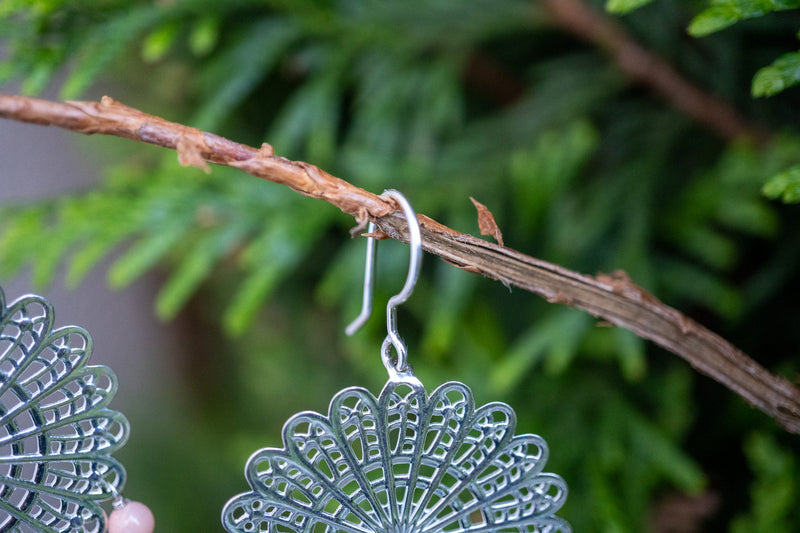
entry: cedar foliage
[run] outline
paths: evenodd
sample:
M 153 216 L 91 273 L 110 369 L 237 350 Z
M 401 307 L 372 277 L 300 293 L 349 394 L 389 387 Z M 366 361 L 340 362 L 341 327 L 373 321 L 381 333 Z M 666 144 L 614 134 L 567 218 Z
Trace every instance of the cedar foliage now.
M 25 93 L 37 94 L 65 67 L 69 73 L 60 95 L 79 98 L 100 78 L 124 89 L 129 104 L 254 146 L 268 140 L 279 155 L 308 161 L 373 192 L 392 187 L 405 192 L 417 210 L 458 229 L 477 232 L 470 195 L 491 208 L 510 247 L 589 274 L 622 269 L 659 298 L 704 322 L 772 368 L 792 378 L 798 372 L 797 275 L 800 262 L 796 208 L 773 201 L 800 202 L 800 141 L 796 120 L 798 68 L 792 33 L 799 24 L 792 2 L 741 0 L 608 0 L 637 41 L 667 60 L 688 79 L 772 133 L 768 143 L 727 142 L 623 76 L 604 54 L 549 23 L 545 8 L 535 1 L 506 0 L 373 2 L 340 0 L 261 1 L 5 0 L 0 5 L 0 35 L 11 52 L 0 65 L 0 81 L 19 80 Z M 190 315 L 206 343 L 191 376 L 220 372 L 216 378 L 193 383 L 195 415 L 177 423 L 150 415 L 153 449 L 128 452 L 129 470 L 144 467 L 154 452 L 171 458 L 172 470 L 161 471 L 137 492 L 150 498 L 164 531 L 196 531 L 212 527 L 222 500 L 243 488 L 240 467 L 252 449 L 279 442 L 278 427 L 295 409 L 323 409 L 333 390 L 358 382 L 377 390 L 385 377 L 377 359 L 383 321 L 375 317 L 359 337 L 346 342 L 339 332 L 359 303 L 363 248 L 345 238 L 352 221 L 332 208 L 224 167 L 206 175 L 145 147 L 127 146 L 131 156 L 110 167 L 98 189 L 0 210 L 0 273 L 7 278 L 29 266 L 39 287 L 46 287 L 63 267 L 72 286 L 112 252 L 120 253 L 107 272 L 110 285 L 123 288 L 154 268 L 166 274 L 154 311 L 166 321 Z M 732 394 L 626 331 L 597 327 L 593 318 L 499 286 L 430 260 L 401 321 L 417 373 L 429 386 L 454 378 L 472 385 L 479 400 L 506 399 L 517 409 L 520 430 L 540 432 L 551 445 L 550 469 L 565 476 L 572 492 L 563 513 L 577 531 L 666 531 L 697 502 L 711 501 L 694 523 L 711 531 L 790 531 L 799 521 L 798 443 Z M 376 309 L 405 274 L 405 250 L 383 243 Z M 677 493 L 685 505 L 664 513 Z

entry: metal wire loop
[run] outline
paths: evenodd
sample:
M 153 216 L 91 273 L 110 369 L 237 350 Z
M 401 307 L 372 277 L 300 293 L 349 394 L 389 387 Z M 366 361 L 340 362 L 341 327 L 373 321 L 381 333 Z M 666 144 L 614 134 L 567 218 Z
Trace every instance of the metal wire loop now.
M 127 504 L 128 500 L 123 497 L 115 486 L 110 483 L 105 479 L 101 479 L 101 483 L 108 489 L 112 496 L 112 505 L 113 509 L 117 510 L 122 508 Z
M 397 306 L 405 302 L 411 296 L 418 279 L 422 260 L 421 233 L 416 214 L 407 199 L 399 191 L 389 189 L 381 195 L 390 197 L 398 201 L 404 212 L 408 224 L 409 234 L 410 253 L 408 274 L 404 285 L 400 292 L 390 298 L 388 302 L 386 315 L 387 325 L 387 335 L 382 347 L 382 359 L 390 374 L 397 372 L 404 373 L 408 370 L 407 349 L 398 332 L 397 323 Z M 366 258 L 364 288 L 361 314 L 345 329 L 346 335 L 353 335 L 368 319 L 371 313 L 374 283 L 375 239 L 369 237 Z M 396 359 L 392 361 L 390 350 L 390 346 L 394 347 L 396 354 Z M 369 232 L 374 231 L 375 225 L 371 222 L 368 227 Z

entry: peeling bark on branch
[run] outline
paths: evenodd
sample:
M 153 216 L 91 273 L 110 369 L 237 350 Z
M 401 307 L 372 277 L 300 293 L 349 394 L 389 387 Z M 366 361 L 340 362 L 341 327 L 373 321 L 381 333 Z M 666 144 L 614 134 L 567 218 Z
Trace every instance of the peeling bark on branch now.
M 775 419 L 789 431 L 800 434 L 800 390 L 783 378 L 773 375 L 731 344 L 640 288 L 621 271 L 611 275 L 587 276 L 451 229 L 423 215 L 419 215 L 424 249 L 459 267 L 540 295 L 549 301 L 581 309 L 608 322 L 629 330 L 684 358 L 698 371 L 715 379 Z M 82 133 L 114 135 L 177 150 L 182 163 L 204 168 L 207 162 L 236 167 L 254 176 L 285 185 L 302 194 L 329 202 L 362 223 L 370 218 L 386 236 L 407 242 L 407 223 L 393 200 L 365 191 L 312 165 L 275 156 L 268 143 L 258 149 L 138 111 L 106 97 L 100 102 L 76 102 L 58 103 L 18 96 L 0 95 L 0 117 L 30 123 L 56 126 Z

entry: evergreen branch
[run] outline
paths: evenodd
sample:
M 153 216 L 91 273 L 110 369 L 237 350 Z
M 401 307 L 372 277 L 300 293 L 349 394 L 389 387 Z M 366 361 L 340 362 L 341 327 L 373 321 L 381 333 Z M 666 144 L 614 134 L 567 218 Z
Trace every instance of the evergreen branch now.
M 521 288 L 544 297 L 550 302 L 577 308 L 631 331 L 684 358 L 698 371 L 715 379 L 775 419 L 790 432 L 800 433 L 800 390 L 783 378 L 772 374 L 724 339 L 659 300 L 636 285 L 622 272 L 609 275 L 587 276 L 451 229 L 419 214 L 424 249 L 459 267 Z M 177 150 L 180 163 L 205 168 L 208 162 L 236 167 L 254 176 L 287 186 L 304 195 L 323 200 L 356 217 L 361 227 L 369 220 L 373 220 L 386 236 L 407 242 L 407 224 L 395 202 L 363 190 L 308 163 L 289 160 L 275 155 L 268 143 L 257 149 L 141 112 L 104 97 L 101 102 L 75 102 L 59 103 L 12 95 L 0 95 L 0 117 L 30 123 L 55 126 L 86 134 L 104 134 L 122 137 Z
M 619 25 L 611 18 L 595 10 L 581 0 L 541 0 L 551 17 L 552 23 L 580 38 L 595 44 L 612 58 L 623 73 L 633 80 L 649 87 L 683 113 L 696 120 L 725 139 L 736 140 L 744 138 L 761 142 L 768 140 L 768 132 L 749 124 L 734 108 L 691 83 L 663 59 L 641 46 Z

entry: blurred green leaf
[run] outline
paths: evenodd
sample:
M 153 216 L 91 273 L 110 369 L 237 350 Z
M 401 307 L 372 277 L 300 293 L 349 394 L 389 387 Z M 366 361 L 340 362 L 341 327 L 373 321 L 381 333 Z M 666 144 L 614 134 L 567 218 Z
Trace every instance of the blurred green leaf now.
M 763 194 L 771 199 L 776 199 L 780 198 L 784 203 L 796 203 L 800 202 L 800 165 L 795 165 L 776 175 L 769 179 L 764 185 L 762 189 Z
M 741 16 L 740 12 L 735 6 L 729 5 L 715 5 L 708 8 L 693 18 L 687 30 L 692 36 L 699 37 L 705 36 L 721 30 L 734 24 L 740 20 Z
M 229 307 L 225 310 L 224 324 L 226 331 L 234 337 L 242 335 L 252 323 L 264 300 L 268 294 L 275 286 L 283 272 L 283 265 L 272 263 L 266 263 L 263 267 L 255 271 L 242 281 Z
M 240 285 L 230 304 L 224 313 L 223 322 L 226 330 L 230 335 L 239 336 L 246 332 L 269 293 L 275 289 L 278 283 L 292 271 L 308 251 L 324 225 L 329 219 L 329 212 L 323 211 L 307 212 L 301 228 L 297 228 L 283 221 L 274 221 L 272 227 L 262 233 L 261 237 L 253 241 L 241 254 L 241 263 L 249 268 L 252 272 Z
M 0 19 L 5 18 L 14 13 L 30 7 L 29 0 L 6 0 L 0 4 Z
M 173 46 L 179 33 L 180 26 L 177 21 L 167 21 L 151 32 L 145 37 L 142 45 L 141 54 L 143 60 L 147 63 L 153 63 L 163 59 Z
M 152 268 L 170 252 L 174 250 L 185 234 L 187 228 L 176 226 L 171 228 L 161 228 L 155 233 L 145 236 L 135 243 L 120 257 L 110 267 L 108 275 L 109 282 L 112 287 L 121 288 L 130 284 L 140 277 L 148 270 Z
M 778 533 L 789 533 L 795 530 L 799 515 L 796 503 L 800 495 L 797 463 L 793 454 L 778 444 L 775 438 L 767 433 L 757 432 L 748 436 L 745 445 L 745 451 L 749 464 L 755 475 L 755 479 L 751 487 L 751 505 L 749 513 L 737 516 L 732 525 L 731 532 L 736 533 L 744 533 L 750 531 L 768 531 Z
M 189 37 L 189 45 L 191 52 L 197 56 L 204 56 L 210 53 L 217 45 L 219 41 L 220 23 L 219 19 L 214 16 L 207 16 L 199 19 L 192 27 Z
M 287 48 L 299 35 L 299 29 L 293 21 L 279 18 L 264 18 L 248 24 L 242 30 L 241 35 L 214 57 L 210 59 L 206 68 L 198 77 L 198 84 L 203 93 L 207 95 L 205 103 L 196 114 L 192 122 L 200 129 L 208 130 L 217 128 L 221 120 L 252 91 L 255 85 L 264 78 L 277 63 Z
M 95 79 L 106 68 L 145 30 L 159 21 L 162 13 L 158 4 L 135 6 L 123 13 L 103 24 L 96 26 L 86 37 L 76 55 L 76 60 L 71 73 L 61 88 L 60 95 L 61 99 L 73 99 L 80 95 Z
M 54 75 L 64 58 L 62 51 L 54 48 L 45 48 L 37 51 L 30 70 L 22 83 L 21 90 L 22 94 L 29 95 L 37 95 L 43 91 Z
M 526 229 L 530 230 L 541 221 L 542 214 L 547 211 L 552 204 L 576 180 L 595 152 L 599 142 L 596 130 L 586 120 L 577 120 L 562 131 L 544 131 L 537 139 L 536 145 L 532 148 L 521 149 L 513 155 L 510 164 L 511 178 L 515 193 L 516 212 L 525 217 L 518 222 Z
M 118 244 L 121 239 L 120 235 L 115 233 L 110 232 L 104 235 L 99 235 L 86 244 L 83 248 L 73 254 L 67 271 L 65 275 L 65 282 L 68 287 L 73 288 L 77 287 L 93 267 L 109 254 L 112 249 Z
M 459 322 L 469 301 L 470 289 L 474 282 L 474 277 L 467 273 L 442 265 L 437 269 L 436 290 L 438 296 L 429 308 L 429 319 L 425 324 L 425 329 L 421 342 L 422 350 L 428 358 L 441 360 L 449 350 L 453 343 L 454 336 L 459 332 Z
M 662 474 L 682 490 L 691 493 L 697 493 L 706 486 L 706 476 L 694 461 L 677 448 L 667 434 L 647 420 L 632 412 L 625 418 L 630 422 L 631 438 L 635 445 L 644 453 L 648 454 L 654 465 L 658 465 L 662 470 Z M 620 411 L 624 411 L 625 407 L 620 407 Z
M 623 374 L 629 381 L 639 381 L 645 377 L 647 366 L 645 348 L 645 341 L 631 332 L 620 328 L 615 327 L 614 332 L 617 342 L 618 357 Z
M 47 234 L 47 217 L 52 207 L 45 205 L 40 205 L 19 211 L 7 207 L 5 208 L 7 220 L 3 227 L 2 237 L 0 241 L 0 269 L 4 276 L 10 277 L 18 274 L 20 270 L 26 262 L 34 260 L 41 241 Z M 14 215 L 10 215 L 12 211 L 17 211 Z
M 654 1 L 652 0 L 606 0 L 605 8 L 610 12 L 620 14 L 624 14 L 635 10 Z
M 743 306 L 741 294 L 733 286 L 721 280 L 712 273 L 697 267 L 697 265 L 680 261 L 664 261 L 661 266 L 663 282 L 666 290 L 683 297 L 693 295 L 698 303 L 729 319 L 734 319 L 740 316 Z
M 217 260 L 223 255 L 229 252 L 242 236 L 242 227 L 235 224 L 218 233 L 211 233 L 199 239 L 179 263 L 158 294 L 156 305 L 156 311 L 159 318 L 164 319 L 170 319 L 174 317 L 201 283 L 209 276 Z
M 537 323 L 515 343 L 512 348 L 496 366 L 489 377 L 490 388 L 498 393 L 502 393 L 518 385 L 521 380 L 525 379 L 526 374 L 541 361 L 549 374 L 557 374 L 565 371 L 575 354 L 583 334 L 592 324 L 592 319 L 585 314 L 572 309 L 561 309 L 560 311 Z
M 586 473 L 589 480 L 592 493 L 596 496 L 598 505 L 598 513 L 593 518 L 594 524 L 597 530 L 609 533 L 628 533 L 632 531 L 625 526 L 626 522 L 625 517 L 625 510 L 615 497 L 615 487 L 596 465 L 592 465 L 590 469 Z
M 689 33 L 697 37 L 704 36 L 725 28 L 741 20 L 760 17 L 772 12 L 796 8 L 800 7 L 800 3 L 795 0 L 712 0 L 710 6 L 696 16 L 689 25 Z
M 752 84 L 752 93 L 754 97 L 771 96 L 779 93 L 785 89 L 793 86 L 800 82 L 800 52 L 792 52 L 783 55 L 774 61 L 771 65 L 762 68 L 755 74 Z

